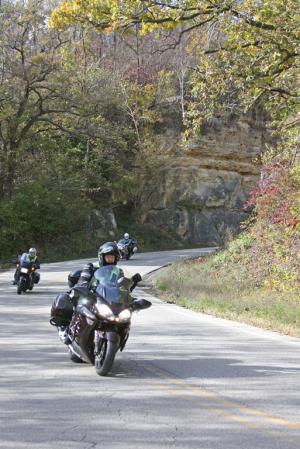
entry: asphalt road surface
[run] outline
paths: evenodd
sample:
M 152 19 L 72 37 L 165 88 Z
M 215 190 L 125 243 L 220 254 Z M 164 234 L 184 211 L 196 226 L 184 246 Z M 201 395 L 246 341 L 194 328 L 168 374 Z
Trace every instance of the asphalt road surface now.
M 135 295 L 153 300 L 153 307 L 134 315 L 131 334 L 124 352 L 118 353 L 110 377 L 99 377 L 92 366 L 85 364 L 73 364 L 69 359 L 67 348 L 60 342 L 55 328 L 48 324 L 51 302 L 58 293 L 67 289 L 66 277 L 71 269 L 81 268 L 85 260 L 42 265 L 41 282 L 29 293 L 17 295 L 15 286 L 11 285 L 13 271 L 0 273 L 0 449 L 90 449 L 94 448 L 155 449 L 173 448 L 188 449 L 300 449 L 300 340 L 186 310 L 151 297 L 146 289 L 135 289 Z M 187 250 L 156 253 L 137 254 L 129 262 L 120 262 L 127 274 L 146 273 L 179 258 L 196 255 L 206 250 Z

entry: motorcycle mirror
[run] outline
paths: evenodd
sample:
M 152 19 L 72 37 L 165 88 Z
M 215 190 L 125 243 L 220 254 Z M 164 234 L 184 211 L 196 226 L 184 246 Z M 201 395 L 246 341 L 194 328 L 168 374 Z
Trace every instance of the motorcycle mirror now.
M 132 276 L 132 281 L 136 284 L 142 280 L 142 278 L 140 274 L 138 273 L 136 273 L 136 274 Z
M 151 302 L 145 299 L 135 299 L 133 302 L 133 311 L 135 311 L 150 308 L 152 304 Z

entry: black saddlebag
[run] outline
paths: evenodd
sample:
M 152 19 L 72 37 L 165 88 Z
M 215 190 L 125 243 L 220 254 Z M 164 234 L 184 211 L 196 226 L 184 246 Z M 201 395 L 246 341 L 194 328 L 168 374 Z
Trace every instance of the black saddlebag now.
M 52 305 L 51 310 L 50 324 L 57 326 L 68 326 L 71 321 L 73 313 L 73 304 L 70 297 L 68 293 L 60 293 L 55 299 Z

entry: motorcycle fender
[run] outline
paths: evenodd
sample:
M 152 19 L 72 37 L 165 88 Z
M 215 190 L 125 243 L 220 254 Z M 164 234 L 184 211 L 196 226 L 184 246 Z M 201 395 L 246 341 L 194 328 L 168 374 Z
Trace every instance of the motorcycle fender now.
M 119 335 L 115 332 L 106 332 L 106 336 L 107 340 L 111 342 L 112 343 L 118 344 L 119 346 L 120 339 Z
M 122 341 L 120 345 L 120 351 L 122 352 L 124 349 L 126 344 L 129 337 L 129 332 Z

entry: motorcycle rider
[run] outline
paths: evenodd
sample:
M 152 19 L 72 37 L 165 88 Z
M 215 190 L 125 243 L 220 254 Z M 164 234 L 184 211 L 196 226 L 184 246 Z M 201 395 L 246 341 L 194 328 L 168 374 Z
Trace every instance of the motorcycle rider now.
M 95 267 L 92 263 L 87 263 L 83 268 L 80 276 L 76 286 L 84 286 L 90 289 L 94 285 L 95 281 L 94 274 L 97 269 L 104 266 L 109 265 L 116 265 L 120 258 L 120 254 L 116 242 L 106 242 L 99 247 L 98 254 L 99 267 Z M 69 345 L 68 326 L 59 326 L 59 336 L 62 342 Z M 131 292 L 137 284 L 141 280 L 141 276 L 136 274 L 132 278 L 133 284 L 131 287 Z M 77 306 L 76 298 L 72 300 L 74 306 Z M 124 276 L 123 270 L 120 270 L 121 275 Z
M 31 264 L 36 268 L 34 269 L 40 269 L 40 263 L 37 257 L 37 252 L 36 248 L 30 248 L 28 252 L 29 253 L 23 253 L 22 255 L 18 255 L 16 263 L 17 267 L 14 274 L 14 278 L 13 285 L 17 285 L 19 280 L 20 274 L 20 267 L 21 259 L 26 262 L 26 263 Z M 35 283 L 38 283 L 40 279 L 40 276 L 38 272 L 34 272 L 35 279 Z
M 133 252 L 134 247 L 138 246 L 137 245 L 137 240 L 136 240 L 131 237 L 130 237 L 129 233 L 125 232 L 123 237 L 125 241 L 124 243 L 127 245 L 128 245 L 128 249 L 129 253 Z
M 120 258 L 120 254 L 116 242 L 106 242 L 99 247 L 98 254 L 99 267 L 107 265 L 116 265 Z M 91 281 L 93 280 L 93 276 L 98 267 L 96 267 L 91 263 L 87 263 L 83 268 L 79 279 L 77 285 L 82 286 L 91 286 Z

